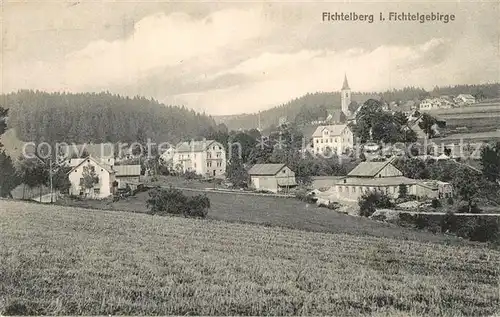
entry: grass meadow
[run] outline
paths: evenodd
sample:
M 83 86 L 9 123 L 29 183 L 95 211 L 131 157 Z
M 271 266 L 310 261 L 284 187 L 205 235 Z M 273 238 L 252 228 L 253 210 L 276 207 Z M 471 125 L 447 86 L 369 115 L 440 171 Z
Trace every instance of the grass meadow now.
M 490 315 L 499 312 L 500 252 L 480 246 L 454 245 L 355 235 L 322 233 L 217 221 L 151 216 L 143 214 L 35 204 L 0 200 L 0 314 L 47 315 L 101 315 L 116 314 L 139 315 L 349 315 L 367 314 L 395 316 L 406 315 Z

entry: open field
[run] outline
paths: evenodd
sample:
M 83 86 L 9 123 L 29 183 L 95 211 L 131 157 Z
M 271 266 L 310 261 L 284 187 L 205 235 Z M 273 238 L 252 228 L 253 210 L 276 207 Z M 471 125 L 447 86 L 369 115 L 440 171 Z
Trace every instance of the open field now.
M 431 242 L 461 244 L 466 242 L 452 236 L 436 235 L 421 231 L 403 228 L 393 224 L 373 221 L 362 217 L 354 217 L 314 205 L 308 204 L 293 198 L 268 197 L 264 196 L 260 197 L 240 194 L 207 192 L 211 205 L 208 215 L 208 219 L 221 220 L 231 222 L 249 223 L 319 232 L 356 234 Z M 88 200 L 79 202 L 74 200 L 69 203 L 73 206 L 109 210 L 125 211 L 143 213 L 147 212 L 146 203 L 148 196 L 147 191 L 117 202 Z M 188 195 L 200 194 L 198 191 L 184 191 Z
M 8 201 L 0 201 L 0 314 L 99 315 L 115 314 L 142 315 L 172 314 L 181 315 L 344 315 L 363 314 L 412 315 L 488 315 L 498 313 L 500 252 L 478 246 L 449 246 L 391 239 L 335 234 L 327 234 L 213 221 L 166 217 L 110 211 L 100 211 Z

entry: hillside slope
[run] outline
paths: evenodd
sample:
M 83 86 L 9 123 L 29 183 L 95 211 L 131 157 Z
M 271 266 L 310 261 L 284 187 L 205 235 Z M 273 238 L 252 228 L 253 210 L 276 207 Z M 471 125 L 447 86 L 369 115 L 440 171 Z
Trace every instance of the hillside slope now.
M 27 90 L 23 90 L 18 92 L 0 96 L 0 104 L 9 109 L 9 116 L 8 125 L 16 130 L 17 135 L 22 141 L 82 143 L 91 142 L 97 143 L 104 142 L 144 142 L 149 138 L 157 142 L 177 142 L 182 139 L 200 136 L 208 129 L 215 126 L 215 121 L 210 117 L 182 107 L 163 105 L 154 100 L 141 97 L 130 98 L 103 92 L 99 93 L 81 93 L 77 94 L 61 93 L 50 93 Z
M 499 306 L 498 288 L 500 252 L 479 247 L 449 246 L 380 238 L 316 233 L 266 227 L 118 212 L 109 212 L 0 201 L 0 315 L 106 315 L 113 314 L 136 315 L 355 315 L 362 314 L 407 315 L 492 315 Z

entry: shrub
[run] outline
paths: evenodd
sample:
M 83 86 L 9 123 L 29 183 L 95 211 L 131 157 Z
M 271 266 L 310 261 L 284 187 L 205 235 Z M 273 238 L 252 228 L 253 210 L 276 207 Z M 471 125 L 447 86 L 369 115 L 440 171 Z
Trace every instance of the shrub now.
M 309 203 L 311 204 L 315 202 L 314 196 L 313 195 L 309 193 L 309 191 L 305 189 L 302 189 L 296 192 L 296 198 L 307 203 Z
M 179 190 L 171 187 L 168 189 L 154 189 L 149 192 L 149 197 L 150 197 L 147 201 L 147 206 L 150 210 L 149 211 L 150 214 L 162 215 L 171 214 L 183 214 L 186 212 L 187 202 L 187 197 Z
M 359 208 L 360 206 L 359 215 L 361 216 L 370 217 L 376 210 L 376 208 L 390 208 L 394 207 L 394 203 L 391 200 L 386 194 L 378 192 L 369 192 L 364 194 L 359 198 L 358 202 Z
M 187 171 L 183 173 L 183 177 L 188 180 L 200 179 L 201 177 L 201 176 L 197 174 L 193 171 Z
M 451 196 L 447 198 L 447 204 L 452 205 L 454 204 L 454 201 L 452 197 Z
M 442 207 L 442 205 L 440 201 L 438 199 L 434 198 L 431 203 L 432 208 L 437 208 Z
M 147 201 L 147 206 L 149 209 L 149 214 L 158 215 L 162 215 L 172 214 L 183 215 L 186 217 L 197 217 L 204 218 L 207 216 L 210 205 L 210 199 L 205 195 L 198 195 L 190 197 L 185 196 L 180 190 L 171 187 L 168 189 L 162 189 L 158 188 L 154 189 L 149 192 L 149 198 Z
M 193 196 L 188 198 L 187 203 L 187 207 L 184 214 L 185 216 L 190 217 L 205 218 L 208 213 L 208 209 L 210 208 L 210 202 L 209 198 L 205 195 L 199 195 Z
M 406 198 L 406 197 L 408 193 L 408 189 L 407 185 L 403 184 L 400 184 L 399 187 L 399 191 L 398 189 L 399 194 L 399 198 Z

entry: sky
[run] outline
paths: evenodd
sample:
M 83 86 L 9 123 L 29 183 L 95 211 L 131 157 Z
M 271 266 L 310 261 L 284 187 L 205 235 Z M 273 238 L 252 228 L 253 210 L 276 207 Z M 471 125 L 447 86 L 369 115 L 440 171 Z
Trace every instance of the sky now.
M 2 1 L 0 26 L 1 62 L 0 92 L 5 93 L 22 89 L 35 89 L 47 91 L 88 92 L 107 91 L 128 96 L 141 95 L 168 104 L 182 105 L 214 115 L 249 113 L 273 107 L 310 92 L 340 90 L 345 73 L 352 91 L 370 92 L 412 86 L 431 89 L 435 86 L 500 82 L 500 1 L 469 2 L 459 1 L 438 2 L 428 1 L 411 2 L 397 1 L 372 2 L 282 1 L 217 1 L 205 2 L 183 1 L 46 1 Z M 386 17 L 391 12 L 455 14 L 455 22 L 391 22 L 378 20 L 380 12 Z M 374 14 L 374 23 L 354 21 L 322 21 L 323 12 Z

